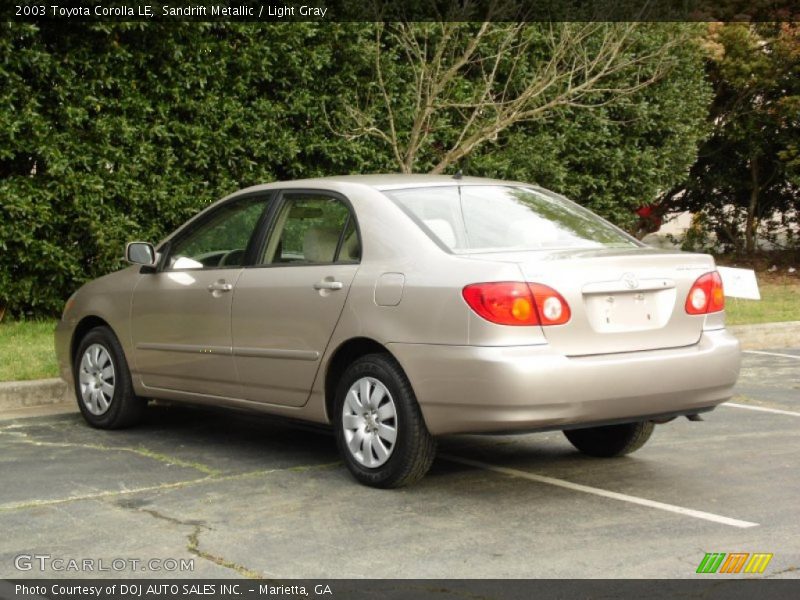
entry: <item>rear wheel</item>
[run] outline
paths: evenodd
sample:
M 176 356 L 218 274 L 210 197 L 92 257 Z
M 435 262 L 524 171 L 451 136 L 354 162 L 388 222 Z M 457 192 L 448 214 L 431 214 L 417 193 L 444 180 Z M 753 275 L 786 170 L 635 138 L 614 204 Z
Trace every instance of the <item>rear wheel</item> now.
M 105 429 L 117 429 L 135 425 L 142 418 L 146 405 L 146 401 L 136 396 L 133 391 L 130 374 L 122 349 L 114 333 L 107 327 L 101 326 L 90 330 L 81 341 L 74 358 L 73 371 L 77 399 L 80 410 L 85 420 L 93 427 Z
M 435 442 L 426 427 L 410 383 L 400 367 L 392 357 L 384 354 L 371 354 L 356 360 L 345 372 L 337 387 L 334 418 L 339 449 L 349 470 L 359 482 L 373 487 L 394 488 L 410 484 L 420 479 L 429 470 L 435 455 Z
M 581 429 L 565 430 L 564 434 L 574 447 L 584 454 L 596 457 L 615 457 L 631 453 L 642 447 L 650 438 L 655 426 L 652 421 L 630 423 Z

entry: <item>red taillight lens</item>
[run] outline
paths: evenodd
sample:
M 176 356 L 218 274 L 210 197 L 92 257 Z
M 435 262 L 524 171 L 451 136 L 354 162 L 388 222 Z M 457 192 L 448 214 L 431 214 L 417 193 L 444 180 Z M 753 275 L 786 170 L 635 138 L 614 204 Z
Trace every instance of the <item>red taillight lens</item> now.
M 494 283 L 484 283 L 468 285 L 463 289 L 462 294 L 466 302 L 478 315 L 491 322 L 506 325 L 535 325 L 539 324 L 538 316 L 534 306 L 534 298 L 527 284 L 520 282 L 498 282 Z
M 468 285 L 463 289 L 462 294 L 466 302 L 478 315 L 491 322 L 504 325 L 522 326 L 527 325 L 558 325 L 568 322 L 571 315 L 569 306 L 560 294 L 551 288 L 540 284 L 519 282 L 494 282 Z
M 697 279 L 690 290 L 685 303 L 685 309 L 688 314 L 704 314 L 722 311 L 724 309 L 725 301 L 723 286 L 721 278 L 718 272 L 714 271 L 706 274 Z

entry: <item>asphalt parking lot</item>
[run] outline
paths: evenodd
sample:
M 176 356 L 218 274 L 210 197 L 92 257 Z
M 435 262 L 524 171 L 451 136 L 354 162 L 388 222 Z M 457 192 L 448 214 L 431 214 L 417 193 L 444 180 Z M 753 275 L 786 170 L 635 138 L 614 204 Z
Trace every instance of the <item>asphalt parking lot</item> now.
M 429 475 L 416 486 L 388 492 L 357 486 L 340 463 L 332 436 L 259 417 L 176 407 L 154 407 L 144 427 L 120 432 L 96 431 L 85 426 L 77 413 L 0 421 L 0 575 L 4 577 L 106 577 L 435 578 L 696 578 L 695 570 L 706 552 L 761 552 L 775 554 L 763 574 L 742 577 L 798 578 L 800 567 L 800 349 L 746 353 L 736 398 L 695 424 L 683 418 L 658 428 L 646 447 L 628 457 L 610 460 L 589 459 L 576 453 L 560 432 L 498 437 L 458 436 L 440 440 L 440 455 Z M 194 571 L 141 571 L 143 566 L 100 572 L 17 570 L 14 558 L 20 554 L 111 561 L 115 559 L 193 559 Z

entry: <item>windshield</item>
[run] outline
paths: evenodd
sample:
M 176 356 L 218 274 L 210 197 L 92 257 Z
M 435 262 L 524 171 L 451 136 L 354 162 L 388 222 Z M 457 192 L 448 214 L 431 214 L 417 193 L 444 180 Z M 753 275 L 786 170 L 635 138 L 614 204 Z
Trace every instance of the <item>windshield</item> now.
M 383 192 L 398 203 L 429 234 L 455 253 L 549 249 L 615 247 L 637 247 L 634 240 L 591 212 L 556 194 L 530 188 L 507 186 L 448 186 L 393 190 Z

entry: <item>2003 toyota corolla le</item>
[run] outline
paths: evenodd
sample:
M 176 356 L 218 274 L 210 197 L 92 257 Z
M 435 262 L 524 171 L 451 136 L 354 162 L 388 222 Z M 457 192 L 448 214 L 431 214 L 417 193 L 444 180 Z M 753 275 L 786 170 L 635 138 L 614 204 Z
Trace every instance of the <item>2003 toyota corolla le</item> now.
M 69 299 L 55 336 L 62 375 L 74 385 L 81 413 L 93 427 L 118 428 L 135 424 L 151 398 L 245 408 L 334 426 L 341 454 L 356 479 L 368 485 L 396 488 L 425 475 L 435 455 L 435 435 L 561 429 L 578 450 L 592 456 L 618 456 L 643 446 L 656 423 L 708 411 L 731 396 L 741 362 L 738 341 L 725 330 L 723 286 L 710 256 L 651 249 L 568 199 L 535 186 L 483 179 L 436 176 L 348 176 L 263 185 L 242 190 L 210 206 L 158 245 L 129 243 L 125 256 L 132 266 L 88 283 Z

